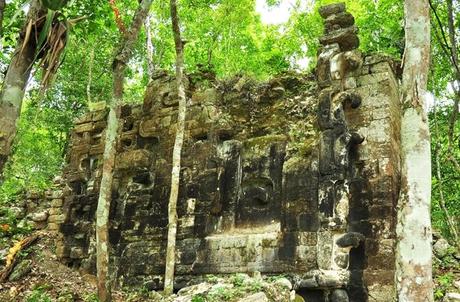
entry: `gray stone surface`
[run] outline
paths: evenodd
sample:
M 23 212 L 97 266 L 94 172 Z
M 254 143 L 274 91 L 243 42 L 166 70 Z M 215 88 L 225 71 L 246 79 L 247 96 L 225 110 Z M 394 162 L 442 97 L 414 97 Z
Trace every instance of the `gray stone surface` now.
M 447 292 L 443 299 L 443 302 L 459 302 L 460 300 L 460 293 L 450 292 L 448 294 Z
M 35 222 L 43 222 L 47 220 L 48 216 L 49 216 L 48 211 L 40 211 L 42 212 L 33 213 L 31 216 L 31 220 Z
M 451 247 L 447 240 L 443 238 L 439 238 L 433 246 L 433 250 L 435 255 L 439 258 L 443 258 L 448 255 L 451 248 Z
M 265 293 L 259 292 L 260 293 L 256 293 L 244 298 L 238 300 L 238 302 L 268 302 L 269 300 L 266 295 Z
M 342 289 L 337 289 L 332 292 L 330 300 L 332 302 L 348 302 L 350 301 L 348 295 L 346 291 Z

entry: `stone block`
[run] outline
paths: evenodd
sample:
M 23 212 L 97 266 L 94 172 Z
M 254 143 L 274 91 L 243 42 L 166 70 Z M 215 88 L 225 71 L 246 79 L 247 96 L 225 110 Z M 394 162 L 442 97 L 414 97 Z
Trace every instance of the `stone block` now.
M 344 13 L 346 8 L 345 3 L 341 2 L 339 3 L 335 3 L 319 7 L 319 13 L 323 19 L 330 17 L 332 15 L 337 14 Z
M 53 208 L 55 207 L 51 208 L 48 211 L 50 216 L 53 215 L 57 215 L 61 214 L 61 209 L 59 208 Z
M 48 218 L 48 222 L 51 223 L 60 223 L 64 222 L 66 216 L 64 215 L 66 214 L 62 214 L 58 215 L 50 215 Z
M 49 215 L 49 212 L 45 210 L 44 211 L 33 213 L 30 218 L 34 222 L 43 222 L 47 220 Z
M 151 163 L 151 154 L 149 151 L 140 149 L 141 150 L 136 150 L 128 151 L 121 153 L 117 158 L 117 162 L 116 166 L 118 169 L 122 169 L 145 168 L 149 167 Z
M 320 38 L 320 45 L 327 45 L 336 43 L 339 44 L 341 51 L 347 51 L 352 50 L 358 48 L 359 44 L 359 39 L 357 35 L 358 30 L 356 26 L 353 26 L 342 29 L 339 29 L 332 31 L 327 35 Z
M 60 208 L 63 204 L 63 200 L 60 198 L 55 198 L 57 199 L 53 199 L 51 202 L 51 207 L 58 208 Z
M 59 224 L 57 223 L 53 223 L 49 222 L 47 226 L 48 230 L 52 231 L 56 231 L 59 230 Z

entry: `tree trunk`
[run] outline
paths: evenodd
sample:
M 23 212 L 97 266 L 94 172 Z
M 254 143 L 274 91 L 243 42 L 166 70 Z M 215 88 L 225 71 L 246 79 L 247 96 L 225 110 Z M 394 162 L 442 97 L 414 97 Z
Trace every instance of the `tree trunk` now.
M 101 302 L 111 301 L 111 289 L 109 277 L 109 244 L 108 240 L 109 228 L 109 215 L 111 202 L 111 198 L 114 164 L 115 166 L 116 141 L 118 129 L 119 106 L 122 102 L 123 98 L 123 92 L 124 72 L 128 62 L 132 55 L 133 49 L 139 34 L 140 29 L 147 15 L 153 0 L 143 0 L 140 4 L 134 16 L 129 30 L 122 37 L 120 46 L 115 54 L 113 62 L 113 94 L 112 99 L 109 105 L 110 110 L 107 121 L 107 127 L 106 131 L 103 169 L 96 215 L 96 235 L 97 261 L 98 297 Z
M 92 78 L 92 74 L 94 62 L 95 49 L 94 46 L 91 50 L 89 59 L 88 74 L 88 80 L 86 90 L 88 106 L 92 102 L 91 93 Z
M 4 12 L 6 4 L 6 1 L 4 0 L 0 0 L 0 38 L 3 37 L 3 26 Z M 0 44 L 1 45 L 1 41 Z M 1 50 L 1 47 L 0 48 Z
M 455 96 L 453 110 L 449 121 L 448 140 L 448 152 L 452 154 L 452 150 L 454 142 L 454 132 L 455 124 L 458 118 L 460 97 L 460 87 L 457 85 L 460 85 L 460 72 L 459 68 L 457 48 L 456 39 L 456 35 L 454 22 L 453 1 L 451 0 L 447 0 L 448 24 L 448 29 L 450 46 L 452 61 L 455 69 L 455 73 L 454 84 L 453 82 Z
M 154 56 L 154 48 L 152 40 L 151 23 L 151 15 L 149 14 L 146 19 L 145 21 L 146 37 L 146 42 L 147 62 L 148 72 L 149 78 L 152 76 L 155 68 L 154 67 L 153 54 Z
M 183 80 L 184 59 L 183 48 L 183 42 L 181 38 L 179 23 L 179 19 L 177 11 L 177 5 L 175 0 L 170 0 L 171 17 L 176 51 L 176 79 L 179 102 L 178 109 L 178 115 L 175 142 L 173 152 L 172 161 L 171 188 L 168 209 L 168 220 L 169 218 L 168 230 L 167 249 L 165 273 L 164 290 L 166 294 L 172 294 L 173 290 L 174 273 L 175 265 L 175 252 L 177 225 L 177 210 L 176 210 L 179 188 L 181 164 L 181 154 L 184 137 L 186 110 L 186 101 L 185 90 Z
M 430 215 L 431 173 L 430 134 L 426 111 L 427 81 L 430 53 L 430 20 L 428 0 L 405 0 L 405 50 L 403 60 L 404 66 L 401 93 L 402 106 L 401 137 L 401 190 L 398 205 L 397 238 L 396 249 L 396 279 L 399 302 L 433 301 L 432 267 L 431 224 Z
M 5 164 L 10 154 L 13 141 L 16 135 L 16 124 L 19 117 L 26 86 L 29 78 L 34 60 L 36 48 L 36 41 L 32 37 L 28 41 L 24 46 L 24 42 L 28 25 L 35 21 L 40 17 L 44 15 L 45 11 L 41 5 L 39 0 L 33 0 L 31 4 L 27 17 L 17 43 L 15 51 L 13 55 L 4 80 L 0 96 L 0 176 L 2 175 Z M 36 36 L 33 31 L 30 37 Z

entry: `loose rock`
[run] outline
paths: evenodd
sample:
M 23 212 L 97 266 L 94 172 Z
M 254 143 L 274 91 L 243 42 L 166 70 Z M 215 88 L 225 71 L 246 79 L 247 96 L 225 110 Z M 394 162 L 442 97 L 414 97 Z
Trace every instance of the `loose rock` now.
M 443 258 L 449 254 L 449 250 L 451 246 L 449 244 L 446 239 L 442 238 L 438 240 L 437 241 L 434 245 L 433 248 L 435 255 L 439 258 Z
M 459 302 L 460 300 L 460 293 L 447 293 L 444 297 L 443 302 Z
M 267 302 L 269 301 L 265 293 L 260 292 L 255 294 L 254 294 L 239 300 L 239 302 Z
M 31 220 L 35 222 L 43 222 L 47 220 L 48 216 L 49 215 L 47 211 L 43 211 L 41 212 L 33 213 L 31 217 Z
M 275 284 L 277 284 L 285 287 L 289 289 L 290 290 L 292 289 L 292 285 L 290 281 L 288 279 L 284 278 L 280 278 L 275 281 Z

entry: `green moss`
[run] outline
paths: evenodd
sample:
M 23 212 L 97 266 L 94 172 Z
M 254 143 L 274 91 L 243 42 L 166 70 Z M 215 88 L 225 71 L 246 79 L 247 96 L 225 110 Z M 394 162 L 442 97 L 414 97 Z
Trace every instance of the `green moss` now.
M 245 150 L 257 151 L 266 150 L 267 147 L 269 147 L 274 144 L 279 143 L 283 143 L 287 142 L 287 138 L 285 135 L 279 134 L 275 134 L 271 135 L 268 135 L 260 136 L 249 139 L 245 141 L 243 145 Z
M 273 240 L 267 239 L 263 239 L 262 242 L 262 246 L 263 248 L 267 248 L 271 247 L 272 241 Z
M 308 167 L 311 163 L 312 159 L 308 157 L 303 156 L 299 154 L 295 154 L 294 156 L 285 161 L 283 168 L 283 170 L 286 174 L 286 172 L 295 171 L 299 169 L 299 167 L 303 168 Z

